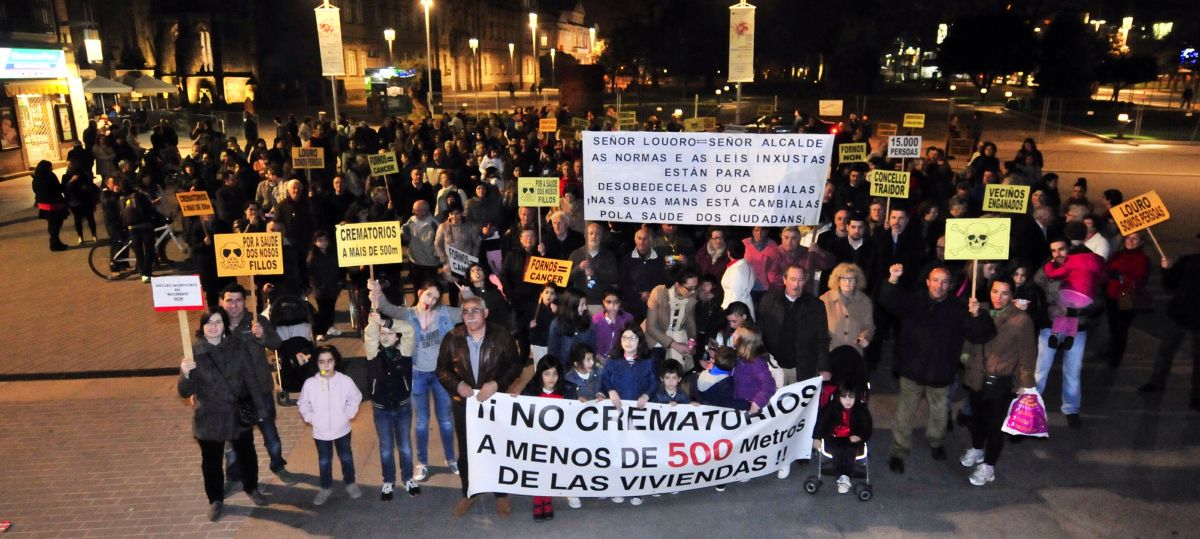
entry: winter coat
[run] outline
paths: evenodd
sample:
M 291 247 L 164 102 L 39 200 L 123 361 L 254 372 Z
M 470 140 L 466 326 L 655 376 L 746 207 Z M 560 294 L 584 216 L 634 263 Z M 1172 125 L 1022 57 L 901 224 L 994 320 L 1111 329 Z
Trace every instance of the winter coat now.
M 309 253 L 307 264 L 311 287 L 317 298 L 335 298 L 341 293 L 342 271 L 338 264 L 335 247 L 331 246 L 324 252 L 314 246 Z
M 212 441 L 232 441 L 251 427 L 239 425 L 237 402 L 239 398 L 251 398 L 261 419 L 271 403 L 263 399 L 262 393 L 254 390 L 252 382 L 250 344 L 236 334 L 224 338 L 219 344 L 213 345 L 203 338 L 193 343 L 193 355 L 197 366 L 187 375 L 180 375 L 177 384 L 178 394 L 183 398 L 196 397 L 193 418 L 193 436 L 199 440 Z
M 767 403 L 776 390 L 774 379 L 771 374 L 765 357 L 760 357 L 750 363 L 739 358 L 733 373 L 734 385 L 734 398 L 757 404 L 759 408 L 765 407 Z
M 549 325 L 547 348 L 547 353 L 556 356 L 565 371 L 571 369 L 570 350 L 577 343 L 585 343 L 595 348 L 595 327 L 589 324 L 587 328 L 569 335 L 564 332 L 560 320 L 556 317 Z
M 473 389 L 478 389 L 488 382 L 496 382 L 499 391 L 506 391 L 520 375 L 523 367 L 522 362 L 518 360 L 516 341 L 508 330 L 499 324 L 487 323 L 484 338 L 480 348 L 479 373 L 472 370 L 466 325 L 455 327 L 444 338 L 439 351 L 437 373 L 439 381 L 449 393 L 456 404 L 463 405 L 463 398 L 458 392 L 459 383 L 464 383 Z
M 816 298 L 803 293 L 795 301 L 789 301 L 784 292 L 769 292 L 762 297 L 757 310 L 757 321 L 762 333 L 767 349 L 781 368 L 795 368 L 797 379 L 804 380 L 829 369 L 829 335 L 827 317 L 824 304 Z
M 971 318 L 969 324 L 978 326 L 977 331 L 980 335 L 992 332 L 996 335 L 986 342 L 979 344 L 969 343 L 967 348 L 968 357 L 962 383 L 974 391 L 982 391 L 986 376 L 1011 377 L 1014 388 L 1029 388 L 1035 385 L 1034 374 L 1038 353 L 1037 339 L 1034 335 L 1032 318 L 1025 312 L 1010 304 L 1003 309 Z
M 630 400 L 636 400 L 643 395 L 652 396 L 657 386 L 658 381 L 654 371 L 654 362 L 648 358 L 640 358 L 631 364 L 623 358 L 610 358 L 606 363 L 602 373 L 599 392 L 607 397 L 610 391 L 615 390 L 621 399 Z
M 335 370 L 330 378 L 325 378 L 319 374 L 308 379 L 304 384 L 297 406 L 300 414 L 304 421 L 312 426 L 314 439 L 325 441 L 336 440 L 350 433 L 351 429 L 350 421 L 357 415 L 362 398 L 361 393 L 351 378 Z
M 814 429 L 814 439 L 832 439 L 835 428 L 842 424 L 844 407 L 836 399 L 824 405 L 819 411 L 816 425 Z M 870 438 L 873 432 L 873 419 L 865 403 L 858 401 L 851 407 L 849 421 L 850 435 L 858 436 L 862 439 L 861 443 L 866 443 Z
M 991 335 L 979 335 L 976 328 L 967 327 L 970 317 L 965 302 L 951 294 L 941 301 L 934 301 L 926 290 L 906 293 L 889 282 L 885 282 L 882 287 L 879 302 L 881 308 L 899 320 L 900 328 L 899 339 L 895 347 L 898 358 L 893 368 L 895 373 L 921 385 L 933 387 L 946 387 L 953 381 L 960 365 L 960 357 L 965 339 L 978 343 L 985 342 Z

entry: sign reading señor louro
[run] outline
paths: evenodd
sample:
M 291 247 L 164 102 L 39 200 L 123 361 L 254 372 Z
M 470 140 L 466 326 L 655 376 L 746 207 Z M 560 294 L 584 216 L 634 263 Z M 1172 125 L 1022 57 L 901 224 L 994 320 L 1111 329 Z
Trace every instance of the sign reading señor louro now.
M 833 150 L 833 135 L 722 134 L 712 133 L 618 133 L 586 132 L 583 139 L 585 216 L 586 220 L 703 225 L 812 225 L 818 222 L 825 179 Z

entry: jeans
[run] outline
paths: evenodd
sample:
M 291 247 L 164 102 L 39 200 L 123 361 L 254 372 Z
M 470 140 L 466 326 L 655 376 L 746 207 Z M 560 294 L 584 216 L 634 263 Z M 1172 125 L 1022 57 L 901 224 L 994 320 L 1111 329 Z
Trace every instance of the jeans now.
M 897 401 L 893 430 L 893 445 L 891 451 L 891 457 L 907 458 L 911 451 L 911 442 L 914 416 L 920 400 L 924 396 L 929 409 L 926 437 L 931 448 L 942 447 L 947 428 L 949 387 L 936 387 L 924 386 L 903 376 L 899 378 L 900 389 Z
M 406 480 L 413 477 L 412 451 L 410 434 L 411 418 L 411 403 L 405 403 L 394 409 L 387 409 L 373 406 L 373 417 L 379 441 L 380 460 L 383 476 L 383 481 L 387 483 L 396 483 L 395 462 L 395 449 L 398 445 L 401 460 L 401 478 Z
M 412 400 L 415 404 L 416 418 L 416 440 L 417 462 L 428 465 L 429 423 L 430 418 L 429 397 L 433 397 L 439 432 L 446 462 L 455 462 L 454 433 L 451 415 L 451 399 L 449 394 L 439 381 L 434 371 L 426 372 L 413 370 L 413 379 Z
M 336 446 L 337 454 L 341 464 L 343 479 L 346 485 L 355 484 L 355 472 L 351 442 L 351 434 L 347 432 L 345 436 L 332 441 L 314 439 L 317 449 L 320 480 L 320 488 L 327 489 L 332 488 L 332 466 L 333 452 Z
M 269 469 L 274 473 L 286 468 L 287 462 L 282 455 L 282 445 L 276 424 L 276 412 L 274 399 L 269 396 L 265 400 L 268 406 L 266 418 L 258 421 L 257 425 L 263 440 L 264 446 L 268 453 L 270 461 Z M 241 481 L 241 476 L 236 452 L 226 450 L 226 476 L 229 482 Z
M 224 479 L 221 468 L 221 456 L 225 447 L 226 441 L 197 440 L 201 450 L 202 461 L 201 465 L 207 499 L 211 503 L 224 500 Z M 243 480 L 243 490 L 248 493 L 255 491 L 258 487 L 258 462 L 253 443 L 253 436 L 250 430 L 247 430 L 231 442 L 234 452 L 240 456 L 237 468 Z
M 1072 347 L 1063 352 L 1063 361 L 1062 404 L 1061 409 L 1062 413 L 1067 415 L 1079 413 L 1081 402 L 1080 374 L 1088 335 L 1087 331 L 1079 331 L 1075 337 Z M 1035 378 L 1038 391 L 1043 397 L 1047 378 L 1055 360 L 1056 350 L 1049 346 L 1048 339 L 1051 334 L 1050 327 L 1040 330 L 1038 341 L 1038 354 Z

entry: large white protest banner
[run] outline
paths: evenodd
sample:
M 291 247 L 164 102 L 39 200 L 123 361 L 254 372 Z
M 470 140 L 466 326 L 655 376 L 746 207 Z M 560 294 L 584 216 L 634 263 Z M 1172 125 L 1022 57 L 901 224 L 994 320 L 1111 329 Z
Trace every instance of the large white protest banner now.
M 788 225 L 815 225 L 819 220 L 822 195 L 834 144 L 832 135 L 731 134 L 727 133 L 630 133 L 586 132 L 583 138 L 585 214 L 586 220 L 697 225 L 779 226 Z
M 781 388 L 758 414 L 709 406 L 647 404 L 645 408 L 637 408 L 631 400 L 618 409 L 606 401 L 582 403 L 574 400 L 516 397 L 500 393 L 483 403 L 474 398 L 467 399 L 467 449 L 470 455 L 469 493 L 498 492 L 527 495 L 591 497 L 640 496 L 709 487 L 773 473 L 789 462 L 810 457 L 821 379 L 814 378 Z

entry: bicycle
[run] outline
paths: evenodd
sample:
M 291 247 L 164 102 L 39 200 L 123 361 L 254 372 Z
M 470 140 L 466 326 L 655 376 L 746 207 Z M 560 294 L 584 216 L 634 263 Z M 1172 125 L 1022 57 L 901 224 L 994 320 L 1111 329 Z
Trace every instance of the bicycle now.
M 132 248 L 132 239 L 126 242 L 114 253 L 110 254 L 110 245 L 111 239 L 103 243 L 97 242 L 91 249 L 88 257 L 89 267 L 97 276 L 106 280 L 113 281 L 125 279 L 136 272 L 136 257 Z M 182 264 L 189 255 L 188 246 L 177 236 L 169 221 L 154 229 L 156 234 L 155 245 L 155 253 L 164 252 L 166 259 L 178 264 Z

